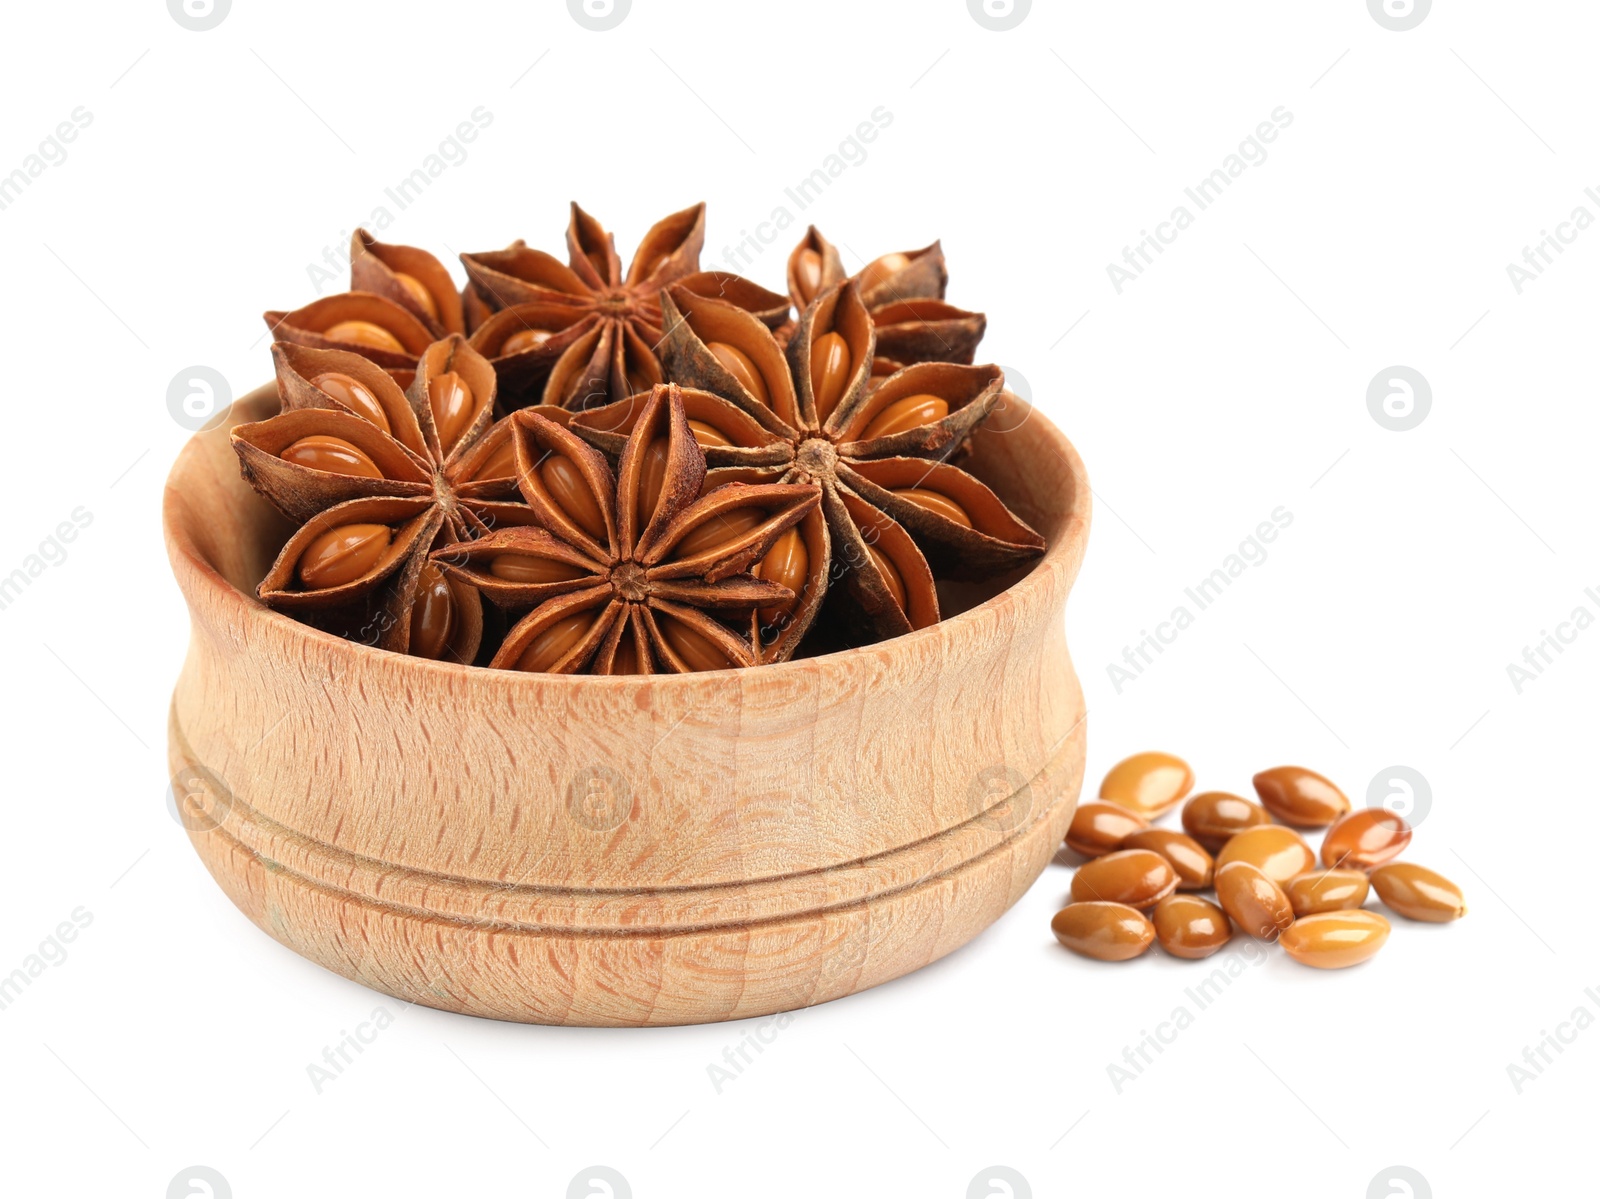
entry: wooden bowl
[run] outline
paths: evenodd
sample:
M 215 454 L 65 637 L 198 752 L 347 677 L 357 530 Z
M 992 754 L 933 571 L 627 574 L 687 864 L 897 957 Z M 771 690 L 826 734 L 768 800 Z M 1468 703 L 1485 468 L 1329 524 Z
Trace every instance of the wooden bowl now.
M 1064 639 L 1063 608 L 1086 546 L 1091 492 L 1075 449 L 1044 417 L 1013 397 L 973 442 L 973 462 L 1050 542 L 1045 557 L 1011 586 L 931 628 L 873 646 L 744 671 L 614 679 L 515 673 L 419 660 L 343 641 L 266 609 L 253 591 L 289 530 L 242 478 L 224 426 L 194 436 L 173 467 L 163 503 L 167 550 L 192 616 L 192 642 L 170 707 L 169 754 L 179 812 L 203 861 L 239 909 L 281 943 L 333 971 L 404 1000 L 480 1016 L 547 1024 L 658 1025 L 737 1019 L 817 1004 L 902 976 L 961 946 L 1009 908 L 1036 879 L 1061 842 L 1077 801 L 1084 759 L 1084 705 Z M 277 409 L 271 386 L 236 403 L 228 423 L 262 419 Z

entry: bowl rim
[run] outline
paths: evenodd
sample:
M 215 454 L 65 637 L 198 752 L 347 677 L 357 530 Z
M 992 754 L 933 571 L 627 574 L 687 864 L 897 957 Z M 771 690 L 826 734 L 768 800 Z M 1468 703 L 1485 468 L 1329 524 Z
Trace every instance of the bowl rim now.
M 189 499 L 174 481 L 193 456 L 201 454 L 201 438 L 226 434 L 243 422 L 265 419 L 272 414 L 249 415 L 247 410 L 277 399 L 276 383 L 268 382 L 233 401 L 223 422 L 195 432 L 175 456 L 163 489 L 161 520 L 169 561 L 194 620 L 197 597 L 190 594 L 190 586 L 203 586 L 207 612 L 235 612 L 237 621 L 277 621 L 324 652 L 351 654 L 355 663 L 404 658 L 412 668 L 443 672 L 443 677 L 528 686 L 554 686 L 611 690 L 640 685 L 693 688 L 712 681 L 746 677 L 752 668 L 733 667 L 714 671 L 640 676 L 534 673 L 411 657 L 342 638 L 293 619 L 233 585 L 201 552 L 185 522 Z M 1059 586 L 1070 590 L 1086 547 L 1093 497 L 1084 464 L 1074 445 L 1041 410 L 1015 393 L 1004 391 L 1007 404 L 1021 404 L 1026 414 L 1007 434 L 1031 425 L 1057 452 L 1072 483 L 1072 500 L 1064 515 L 1062 530 L 1023 578 L 972 607 L 925 628 L 870 644 L 753 668 L 774 681 L 800 671 L 838 669 L 841 663 L 868 653 L 915 654 L 930 641 L 951 635 L 965 624 L 985 619 L 996 607 L 1043 602 L 1047 590 Z

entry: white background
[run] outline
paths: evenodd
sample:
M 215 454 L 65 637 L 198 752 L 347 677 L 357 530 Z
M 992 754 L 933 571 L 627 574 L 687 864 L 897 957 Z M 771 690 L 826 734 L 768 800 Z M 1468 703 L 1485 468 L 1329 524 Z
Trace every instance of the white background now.
M 219 1170 L 235 1196 L 562 1195 L 582 1167 L 610 1164 L 639 1196 L 963 1195 L 984 1166 L 1019 1170 L 1036 1194 L 1362 1195 L 1385 1166 L 1409 1165 L 1437 1196 L 1554 1193 L 1590 1159 L 1600 1031 L 1586 1027 L 1519 1095 L 1506 1068 L 1580 1006 L 1600 1018 L 1593 892 L 1597 627 L 1517 691 L 1506 668 L 1597 591 L 1594 326 L 1600 230 L 1585 231 L 1519 295 L 1505 268 L 1600 186 L 1593 118 L 1593 5 L 1443 0 L 1410 32 L 1385 30 L 1362 3 L 1042 3 L 1011 32 L 985 30 L 959 0 L 790 5 L 644 0 L 611 32 L 585 30 L 561 3 L 441 5 L 239 0 L 215 30 L 193 33 L 147 1 L 8 7 L 0 102 L 0 175 L 81 105 L 93 121 L 0 217 L 9 445 L 0 576 L 19 566 L 80 505 L 93 522 L 1 615 L 10 770 L 0 891 L 0 975 L 13 970 L 80 906 L 93 921 L 0 1017 L 4 1194 L 160 1197 L 185 1166 Z M 1098 496 L 1093 535 L 1067 626 L 1090 708 L 1089 788 L 1124 753 L 1156 746 L 1188 755 L 1205 787 L 1241 790 L 1262 766 L 1299 761 L 1335 777 L 1357 799 L 1392 764 L 1419 769 L 1433 793 L 1409 855 L 1459 880 L 1472 913 L 1453 927 L 1398 925 L 1379 958 L 1347 973 L 1309 972 L 1279 955 L 1248 971 L 1119 1094 L 1106 1068 L 1179 1006 L 1200 968 L 1155 953 L 1122 967 L 1074 959 L 1048 933 L 1070 873 L 1054 864 L 1013 911 L 964 950 L 898 983 L 796 1015 L 721 1094 L 707 1070 L 759 1023 L 641 1032 L 513 1027 L 404 1006 L 305 963 L 248 924 L 213 884 L 165 807 L 165 715 L 188 627 L 159 539 L 163 475 L 187 436 L 166 408 L 168 381 L 193 364 L 214 366 L 240 394 L 270 377 L 260 312 L 309 302 L 316 262 L 480 105 L 493 124 L 384 235 L 453 257 L 522 237 L 559 253 L 571 198 L 613 229 L 625 259 L 652 220 L 702 198 L 711 204 L 706 264 L 780 206 L 800 218 L 746 273 L 781 291 L 784 255 L 811 219 L 846 250 L 846 263 L 943 238 L 954 302 L 989 313 L 981 359 L 1003 363 L 1082 450 Z M 1294 119 L 1256 164 L 1119 295 L 1105 269 L 1281 105 Z M 1269 552 L 1120 692 L 1107 670 L 1280 505 L 1294 518 Z M 1399 363 L 1427 377 L 1433 408 L 1411 432 L 1383 429 L 1366 408 L 1369 381 Z M 893 123 L 808 211 L 784 195 L 881 105 Z M 380 1005 L 396 1018 L 350 1070 L 316 1094 L 306 1067 Z

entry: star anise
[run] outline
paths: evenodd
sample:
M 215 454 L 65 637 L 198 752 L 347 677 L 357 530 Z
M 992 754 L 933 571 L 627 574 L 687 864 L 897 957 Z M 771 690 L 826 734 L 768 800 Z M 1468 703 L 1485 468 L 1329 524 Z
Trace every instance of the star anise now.
M 659 292 L 674 281 L 696 293 L 718 296 L 752 311 L 774 328 L 789 315 L 785 298 L 729 272 L 699 271 L 699 256 L 704 240 L 705 206 L 701 203 L 665 218 L 649 229 L 625 275 L 610 233 L 574 203 L 567 235 L 570 265 L 519 240 L 504 250 L 462 255 L 468 277 L 467 308 L 484 315 L 473 323 L 472 345 L 493 362 L 501 380 L 503 406 L 537 402 L 572 409 L 594 407 L 646 390 L 664 380 L 657 351 L 663 332 Z
M 538 411 L 524 410 L 511 416 L 519 488 L 535 522 L 436 550 L 432 559 L 455 579 L 509 608 L 532 608 L 508 633 L 491 666 L 558 673 L 639 674 L 694 671 L 753 665 L 759 660 L 747 624 L 753 609 L 794 602 L 794 591 L 748 572 L 790 529 L 816 509 L 820 498 L 816 486 L 733 483 L 702 492 L 707 470 L 678 386 L 667 384 L 635 398 L 635 418 L 614 475 L 602 453 Z M 737 633 L 711 613 L 745 618 Z
M 466 332 L 461 299 L 446 268 L 431 253 L 414 247 L 381 243 L 365 230 L 357 230 L 351 241 L 351 290 L 321 298 L 293 311 L 269 311 L 263 315 L 276 340 L 319 348 L 356 352 L 389 369 L 410 369 L 431 343 L 450 334 Z
M 764 606 L 756 621 L 763 662 L 788 659 L 813 623 L 831 580 L 841 573 L 858 613 L 879 637 L 897 635 L 935 623 L 940 618 L 933 571 L 955 578 L 984 578 L 1024 564 L 1041 554 L 1045 543 L 980 480 L 943 460 L 957 452 L 1002 396 L 1003 376 L 998 367 L 942 363 L 914 363 L 869 388 L 876 333 L 856 281 L 820 293 L 801 315 L 785 350 L 761 322 L 737 306 L 672 285 L 662 295 L 668 328 L 662 356 L 669 379 L 709 393 L 688 409 L 691 425 L 712 463 L 708 486 L 731 480 L 821 485 L 821 509 L 779 540 L 755 569 L 759 577 L 781 581 L 799 595 L 793 604 Z M 609 451 L 636 425 L 637 403 L 623 401 L 573 417 L 572 428 Z
M 270 419 L 236 427 L 231 436 L 246 480 L 298 526 L 259 585 L 258 594 L 268 605 L 345 636 L 416 656 L 472 662 L 484 630 L 481 601 L 472 586 L 445 576 L 427 557 L 433 548 L 529 518 L 516 499 L 515 456 L 508 422 L 491 425 L 495 393 L 495 372 L 457 333 L 428 346 L 419 359 L 409 393 L 402 392 L 390 373 L 362 355 L 279 342 L 272 348 L 283 411 Z
M 964 311 L 944 301 L 948 273 L 939 241 L 921 249 L 880 255 L 852 277 L 873 320 L 877 341 L 873 377 L 878 380 L 911 363 L 933 360 L 970 364 L 987 325 L 984 314 Z M 837 248 L 813 226 L 790 254 L 787 266 L 787 287 L 796 311 L 804 311 L 816 297 L 847 279 Z

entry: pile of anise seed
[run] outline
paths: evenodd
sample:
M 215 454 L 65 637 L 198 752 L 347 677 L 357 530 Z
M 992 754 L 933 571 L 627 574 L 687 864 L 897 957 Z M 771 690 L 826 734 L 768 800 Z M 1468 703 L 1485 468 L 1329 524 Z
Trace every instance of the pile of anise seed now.
M 336 635 L 419 657 L 527 671 L 639 675 L 751 666 L 908 633 L 941 619 L 937 580 L 996 578 L 1029 565 L 1046 543 L 962 462 L 972 433 L 1008 395 L 999 367 L 972 364 L 986 318 L 944 303 L 947 274 L 939 245 L 883 255 L 847 276 L 837 249 L 812 228 L 787 259 L 786 295 L 698 263 L 706 230 L 703 203 L 664 218 L 647 232 L 626 272 L 604 227 L 573 204 L 564 260 L 517 242 L 503 250 L 465 254 L 463 289 L 434 255 L 357 232 L 352 240 L 351 289 L 288 312 L 268 312 L 281 414 L 231 430 L 245 477 L 296 527 L 257 590 L 266 604 Z

